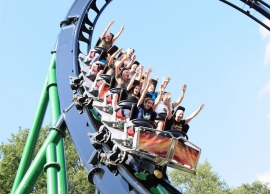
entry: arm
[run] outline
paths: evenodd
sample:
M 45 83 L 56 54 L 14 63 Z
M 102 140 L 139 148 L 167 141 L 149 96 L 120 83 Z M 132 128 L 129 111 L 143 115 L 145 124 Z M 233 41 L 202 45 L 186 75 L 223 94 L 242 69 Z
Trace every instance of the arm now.
M 126 55 L 125 57 L 123 57 L 121 61 L 117 64 L 116 63 L 115 70 L 115 77 L 117 77 L 120 73 L 120 68 L 123 63 L 126 59 Z
M 144 81 L 141 89 L 141 93 L 143 91 L 146 86 L 147 88 L 148 78 L 152 70 L 150 66 L 148 69 L 144 74 Z
M 129 83 L 127 87 L 127 91 L 129 91 L 132 87 L 136 77 L 138 76 L 138 72 L 136 72 L 133 76 Z
M 142 78 L 144 67 L 142 64 L 139 68 L 140 72 L 139 70 L 139 74 L 136 78 L 136 80 L 140 81 Z M 138 69 L 138 68 L 137 67 L 137 69 Z M 147 83 L 147 82 L 146 81 L 146 83 Z
M 205 104 L 201 104 L 199 108 L 195 111 L 187 118 L 185 120 L 185 124 L 188 124 L 195 116 L 199 114 L 199 112 L 203 109 L 204 105 Z
M 124 29 L 124 25 L 122 25 L 120 30 L 114 37 L 112 41 L 113 44 L 121 34 Z
M 107 32 L 112 24 L 114 24 L 115 21 L 113 20 L 111 20 L 107 27 L 105 29 L 102 35 L 101 34 L 101 38 L 105 38 L 106 34 L 107 34 Z
M 146 87 L 145 88 L 143 91 L 143 93 L 142 93 L 140 98 L 137 104 L 137 106 L 140 106 L 143 102 L 145 98 L 146 92 L 148 87 L 147 86 L 149 86 L 152 80 L 153 79 L 149 79 L 149 80 Z
M 172 108 L 174 108 L 179 105 L 182 101 L 184 97 L 186 90 L 187 86 L 185 83 L 182 87 L 182 92 L 178 99 L 177 100 L 177 101 L 172 103 Z
M 129 63 L 126 67 L 126 68 L 130 69 L 136 59 L 136 55 L 133 55 L 132 58 Z
M 119 48 L 110 58 L 109 63 L 108 61 L 108 66 L 111 67 L 112 67 L 115 56 L 122 51 L 123 48 Z
M 170 104 L 171 102 L 171 97 L 165 97 L 167 98 L 163 101 L 165 101 L 165 105 L 168 107 L 167 112 L 167 118 L 170 119 L 171 119 L 172 115 L 172 112 Z
M 158 93 L 158 95 L 155 101 L 155 102 L 152 107 L 154 112 L 154 110 L 155 110 L 159 103 L 161 99 L 163 93 L 165 89 L 165 85 L 166 87 L 165 82 L 163 82 L 160 87 Z

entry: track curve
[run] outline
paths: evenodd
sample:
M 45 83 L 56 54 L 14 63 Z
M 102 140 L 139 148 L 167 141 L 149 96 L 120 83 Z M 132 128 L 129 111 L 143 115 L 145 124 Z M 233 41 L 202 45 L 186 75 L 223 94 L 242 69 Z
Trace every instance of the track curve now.
M 87 133 L 90 132 L 96 133 L 97 129 L 95 126 L 88 110 L 84 106 L 81 114 L 80 115 L 75 105 L 72 103 L 73 93 L 70 87 L 69 80 L 69 76 L 78 76 L 80 73 L 80 69 L 78 59 L 78 55 L 80 52 L 80 43 L 81 41 L 88 44 L 88 49 L 91 48 L 91 41 L 93 32 L 95 25 L 103 11 L 110 2 L 110 0 L 106 0 L 103 6 L 99 10 L 96 5 L 98 0 L 86 1 L 88 0 L 75 0 L 67 14 L 64 21 L 60 22 L 61 30 L 58 37 L 56 48 L 56 69 L 58 89 L 61 110 L 64 114 L 66 124 L 71 136 L 76 149 L 83 162 L 84 165 L 91 174 L 94 183 L 101 193 L 150 193 L 150 191 L 143 187 L 129 172 L 123 165 L 119 164 L 118 167 L 119 174 L 115 175 L 105 166 L 99 165 L 98 171 L 89 164 L 88 161 L 95 149 L 90 142 Z M 88 15 L 89 11 L 93 11 L 97 14 L 95 18 L 88 19 Z M 80 90 L 78 89 L 76 94 L 82 95 Z M 84 36 L 86 33 L 89 37 L 87 38 Z

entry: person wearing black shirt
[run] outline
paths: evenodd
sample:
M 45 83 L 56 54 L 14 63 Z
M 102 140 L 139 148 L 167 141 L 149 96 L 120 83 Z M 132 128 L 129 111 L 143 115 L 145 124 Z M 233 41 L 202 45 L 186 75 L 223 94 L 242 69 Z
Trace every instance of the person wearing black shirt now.
M 181 106 L 180 106 L 176 109 L 175 116 L 174 116 L 170 113 L 168 114 L 168 118 L 166 126 L 166 130 L 179 130 L 185 133 L 187 133 L 189 129 L 189 125 L 188 124 L 194 117 L 198 115 L 201 110 L 203 109 L 204 105 L 205 104 L 201 104 L 197 110 L 193 112 L 190 116 L 185 119 L 183 119 L 184 115 L 185 108 Z

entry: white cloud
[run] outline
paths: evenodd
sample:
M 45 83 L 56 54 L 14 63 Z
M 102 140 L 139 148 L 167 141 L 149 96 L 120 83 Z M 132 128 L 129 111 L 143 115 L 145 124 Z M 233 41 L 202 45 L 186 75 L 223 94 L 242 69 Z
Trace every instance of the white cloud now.
M 270 171 L 266 171 L 268 172 L 261 173 L 256 175 L 256 178 L 260 181 L 264 183 L 270 183 Z
M 262 34 L 262 39 L 264 39 L 268 37 L 269 35 L 270 37 L 270 32 L 265 28 L 263 26 L 259 25 L 259 29 L 261 36 Z M 269 20 L 265 18 L 263 21 L 263 23 L 270 27 L 270 20 Z
M 270 79 L 260 90 L 258 94 L 260 96 L 258 97 L 263 97 L 266 93 L 270 92 Z
M 264 61 L 264 65 L 267 65 L 270 61 L 270 42 L 266 45 L 265 52 Z

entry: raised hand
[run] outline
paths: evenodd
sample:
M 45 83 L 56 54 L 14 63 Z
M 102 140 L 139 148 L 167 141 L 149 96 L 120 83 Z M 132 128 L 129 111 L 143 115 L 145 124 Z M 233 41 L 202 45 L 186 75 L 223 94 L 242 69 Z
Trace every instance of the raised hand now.
M 121 26 L 121 31 L 125 30 L 124 29 L 124 25 Z
M 109 24 L 111 25 L 115 23 L 114 19 L 113 21 L 112 19 Z
M 204 104 L 202 103 L 199 108 L 201 109 L 199 110 L 202 110 L 204 106 Z
M 186 91 L 187 85 L 185 83 L 182 87 L 182 90 L 185 91 Z

